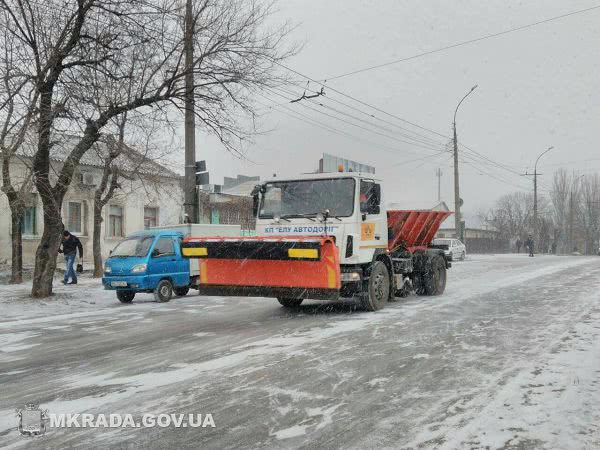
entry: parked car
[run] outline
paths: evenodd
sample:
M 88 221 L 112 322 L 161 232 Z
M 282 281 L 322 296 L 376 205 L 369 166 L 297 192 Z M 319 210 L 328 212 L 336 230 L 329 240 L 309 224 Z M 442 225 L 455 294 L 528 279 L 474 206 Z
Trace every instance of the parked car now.
M 131 303 L 138 292 L 153 293 L 156 300 L 162 302 L 168 302 L 173 296 L 185 296 L 191 287 L 197 288 L 199 275 L 199 264 L 190 265 L 190 259 L 182 257 L 181 248 L 181 242 L 183 238 L 193 233 L 202 233 L 214 236 L 240 236 L 242 228 L 238 225 L 213 225 L 191 224 L 189 225 L 177 225 L 167 228 L 157 228 L 136 232 L 121 241 L 112 251 L 104 266 L 104 274 L 102 280 L 105 289 L 116 291 L 117 298 L 123 303 Z
M 445 246 L 444 251 L 446 257 L 452 261 L 460 260 L 464 260 L 466 257 L 466 247 L 459 239 L 443 238 L 438 238 L 433 241 L 434 246 L 435 245 Z

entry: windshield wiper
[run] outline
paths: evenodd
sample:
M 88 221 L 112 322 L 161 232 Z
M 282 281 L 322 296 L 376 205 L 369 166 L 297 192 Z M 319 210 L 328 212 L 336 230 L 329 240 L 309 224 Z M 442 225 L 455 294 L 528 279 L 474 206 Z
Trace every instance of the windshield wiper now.
M 281 219 L 285 219 L 289 221 L 288 218 L 306 218 L 314 222 L 315 222 L 315 219 L 309 215 L 307 214 L 289 214 L 281 216 Z

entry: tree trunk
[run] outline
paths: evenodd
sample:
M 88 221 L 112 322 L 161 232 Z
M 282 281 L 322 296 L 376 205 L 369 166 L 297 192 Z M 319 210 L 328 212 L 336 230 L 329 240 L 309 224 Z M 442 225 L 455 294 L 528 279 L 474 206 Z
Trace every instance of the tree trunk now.
M 62 202 L 55 202 L 53 199 L 48 202 L 44 202 L 44 227 L 42 236 L 36 252 L 33 280 L 31 295 L 35 298 L 44 298 L 52 295 L 52 286 L 54 273 L 56 269 L 58 252 L 62 239 L 62 234 L 64 227 L 58 204 L 62 204 Z
M 93 250 L 94 268 L 94 272 L 93 276 L 97 278 L 102 277 L 103 273 L 103 263 L 102 259 L 101 238 L 100 240 L 101 235 L 102 213 L 102 206 L 99 201 L 95 201 L 94 204 L 93 232 Z
M 16 206 L 11 205 L 11 277 L 8 283 L 15 284 L 19 284 L 23 282 L 23 271 L 22 248 L 22 237 L 21 222 L 23 215 L 23 211 Z

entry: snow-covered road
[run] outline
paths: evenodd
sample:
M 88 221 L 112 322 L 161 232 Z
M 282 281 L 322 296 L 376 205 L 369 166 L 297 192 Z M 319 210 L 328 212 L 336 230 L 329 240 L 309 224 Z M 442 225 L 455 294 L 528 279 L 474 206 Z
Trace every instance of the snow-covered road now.
M 440 297 L 407 297 L 376 313 L 357 311 L 352 303 L 337 304 L 309 302 L 294 312 L 285 311 L 275 300 L 190 296 L 160 305 L 145 295 L 131 305 L 121 305 L 93 279 L 78 285 L 58 288 L 57 298 L 40 303 L 26 298 L 27 287 L 0 286 L 0 443 L 14 447 L 139 448 L 486 448 L 600 448 L 600 258 L 509 255 L 475 256 L 451 268 L 446 293 Z M 18 435 L 14 410 L 32 401 L 53 413 L 133 414 L 212 413 L 216 428 L 88 428 L 50 429 L 43 438 L 27 439 Z

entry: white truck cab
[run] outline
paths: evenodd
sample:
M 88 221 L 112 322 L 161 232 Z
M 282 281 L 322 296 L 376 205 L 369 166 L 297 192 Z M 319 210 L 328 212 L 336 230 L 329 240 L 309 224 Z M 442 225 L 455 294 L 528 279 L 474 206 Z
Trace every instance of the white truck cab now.
M 256 204 L 256 231 L 258 236 L 296 236 L 327 235 L 333 237 L 339 250 L 340 264 L 348 265 L 371 263 L 374 253 L 387 250 L 388 236 L 386 209 L 382 207 L 381 182 L 370 174 L 347 172 L 335 173 L 311 174 L 294 177 L 293 179 L 274 179 L 267 181 L 260 186 L 260 198 Z

